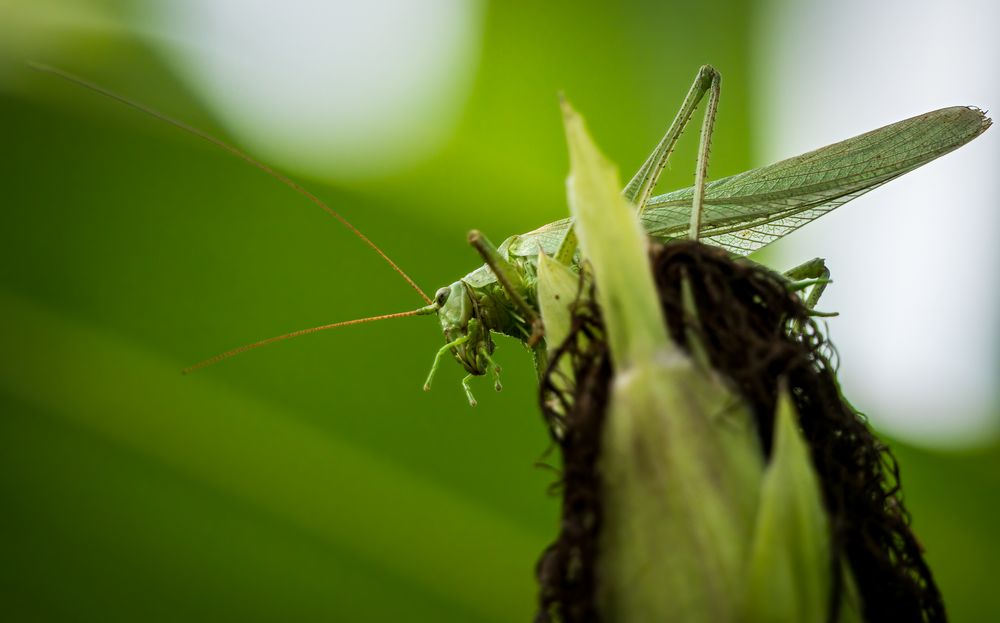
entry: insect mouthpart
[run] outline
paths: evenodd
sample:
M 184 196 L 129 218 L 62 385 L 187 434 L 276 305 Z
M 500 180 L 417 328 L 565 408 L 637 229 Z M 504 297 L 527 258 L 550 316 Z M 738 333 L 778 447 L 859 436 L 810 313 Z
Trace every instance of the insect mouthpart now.
M 481 376 L 487 373 L 489 366 L 489 359 L 482 354 L 491 346 L 477 340 L 470 340 L 454 347 L 452 352 L 461 365 L 471 374 L 477 376 Z

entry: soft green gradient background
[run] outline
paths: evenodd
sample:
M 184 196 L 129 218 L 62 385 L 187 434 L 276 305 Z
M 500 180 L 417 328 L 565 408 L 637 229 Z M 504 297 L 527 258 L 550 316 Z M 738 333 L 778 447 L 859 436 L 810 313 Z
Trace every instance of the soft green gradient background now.
M 54 78 L 31 74 L 18 63 L 40 50 L 9 39 L 0 59 L 0 173 L 3 222 L 0 246 L 0 618 L 12 621 L 527 621 L 534 611 L 533 563 L 556 532 L 557 500 L 546 493 L 555 476 L 535 465 L 549 444 L 536 407 L 530 358 L 515 342 L 500 342 L 506 390 L 498 395 L 479 382 L 480 407 L 470 410 L 458 386 L 459 367 L 445 365 L 431 394 L 419 389 L 441 337 L 433 319 L 418 318 L 329 332 L 262 350 L 186 378 L 178 370 L 223 348 L 301 327 L 414 307 L 421 302 L 371 252 L 323 213 L 261 173 L 179 132 Z M 660 135 L 700 64 L 711 61 L 726 77 L 712 161 L 713 178 L 749 168 L 751 143 L 749 6 L 745 2 L 619 3 L 613 6 L 505 1 L 489 5 L 476 84 L 454 137 L 437 156 L 406 172 L 345 187 L 302 180 L 381 245 L 430 292 L 478 264 L 463 239 L 468 228 L 480 228 L 496 241 L 564 215 L 565 154 L 555 94 L 563 89 L 586 116 L 602 148 L 630 174 Z M 995 446 L 970 453 L 935 453 L 897 446 L 915 524 L 957 622 L 1000 618 L 1000 599 L 995 592 L 1000 454 Z M 210 130 L 218 126 L 140 39 L 118 32 L 59 28 L 43 57 Z M 689 137 L 667 176 L 671 186 L 689 184 L 695 142 Z

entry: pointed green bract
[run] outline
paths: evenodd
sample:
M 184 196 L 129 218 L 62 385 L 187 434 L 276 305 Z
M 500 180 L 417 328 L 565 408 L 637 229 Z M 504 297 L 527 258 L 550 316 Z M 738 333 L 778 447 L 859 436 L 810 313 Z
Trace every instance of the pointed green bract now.
M 738 620 L 762 461 L 751 419 L 739 400 L 708 372 L 695 364 L 667 335 L 646 251 L 646 242 L 633 209 L 620 195 L 616 170 L 597 150 L 578 115 L 564 104 L 572 170 L 568 184 L 570 206 L 576 220 L 584 256 L 592 268 L 615 369 L 611 398 L 602 439 L 601 473 L 604 516 L 599 542 L 597 603 L 604 620 L 618 622 L 649 621 L 722 622 Z
M 650 358 L 661 350 L 673 348 L 668 338 L 657 299 L 655 287 L 648 265 L 646 237 L 639 226 L 632 207 L 621 194 L 617 169 L 599 151 L 587 132 L 583 120 L 568 103 L 563 102 L 564 121 L 570 155 L 571 171 L 567 184 L 570 207 L 577 220 L 577 229 L 583 253 L 593 268 L 613 359 L 618 369 L 628 368 L 635 361 Z
M 537 286 L 539 309 L 545 331 L 545 347 L 544 356 L 546 361 L 551 361 L 555 351 L 569 335 L 572 321 L 571 305 L 580 292 L 580 275 L 575 274 L 569 267 L 540 252 L 537 263 Z M 573 375 L 571 357 L 561 357 L 558 363 L 560 374 L 552 377 L 552 383 L 561 390 L 569 389 Z
M 740 604 L 762 462 L 747 412 L 734 407 L 734 397 L 686 361 L 677 361 L 643 365 L 616 377 L 603 438 L 601 466 L 604 516 L 598 558 L 598 605 L 606 621 L 635 622 L 640 621 L 739 622 Z
M 545 338 L 549 355 L 564 340 L 569 333 L 571 318 L 570 305 L 574 300 L 579 290 L 580 277 L 566 266 L 543 254 L 539 254 L 537 266 L 538 292 L 539 308 L 545 329 Z
M 818 478 L 813 467 L 808 448 L 798 428 L 795 408 L 786 390 L 781 390 L 776 410 L 773 451 L 763 479 L 746 586 L 746 621 L 750 623 L 779 623 L 787 621 L 825 622 L 829 611 L 832 567 L 829 526 L 822 501 Z

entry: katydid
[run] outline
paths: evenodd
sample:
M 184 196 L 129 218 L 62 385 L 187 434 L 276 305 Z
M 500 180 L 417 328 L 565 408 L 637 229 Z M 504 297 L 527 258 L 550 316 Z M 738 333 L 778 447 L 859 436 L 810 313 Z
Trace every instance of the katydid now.
M 622 192 L 634 204 L 647 235 L 662 242 L 687 237 L 724 248 L 736 256 L 746 256 L 847 202 L 972 140 L 992 124 L 980 109 L 959 106 L 933 111 L 764 167 L 706 183 L 709 153 L 720 92 L 720 74 L 710 66 L 703 66 L 665 134 Z M 461 380 L 470 404 L 475 404 L 469 384 L 472 377 L 493 374 L 498 391 L 500 368 L 494 360 L 494 332 L 522 340 L 535 353 L 536 362 L 544 360 L 543 329 L 538 312 L 537 271 L 539 254 L 545 254 L 577 270 L 579 260 L 572 220 L 567 218 L 506 239 L 497 247 L 478 231 L 470 232 L 469 241 L 486 263 L 429 297 L 377 245 L 313 194 L 248 154 L 206 133 L 61 70 L 32 63 L 35 69 L 53 74 L 117 100 L 208 141 L 259 168 L 317 204 L 375 250 L 428 304 L 418 309 L 314 327 L 274 337 L 227 351 L 185 369 L 189 372 L 270 343 L 326 329 L 398 317 L 437 314 L 447 343 L 438 350 L 424 388 L 428 388 L 442 358 L 450 353 L 469 373 Z M 676 142 L 705 95 L 708 99 L 701 129 L 694 186 L 658 196 L 652 194 Z M 822 259 L 816 258 L 787 273 L 790 287 L 813 287 L 807 302 L 812 306 L 830 279 Z

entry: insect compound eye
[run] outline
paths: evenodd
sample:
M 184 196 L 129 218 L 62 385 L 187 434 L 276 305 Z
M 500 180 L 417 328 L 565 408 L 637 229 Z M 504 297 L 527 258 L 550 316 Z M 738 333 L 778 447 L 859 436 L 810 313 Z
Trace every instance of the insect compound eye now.
M 436 291 L 435 298 L 435 304 L 439 307 L 443 306 L 447 300 L 449 296 L 450 292 L 450 288 L 446 287 L 443 287 Z

